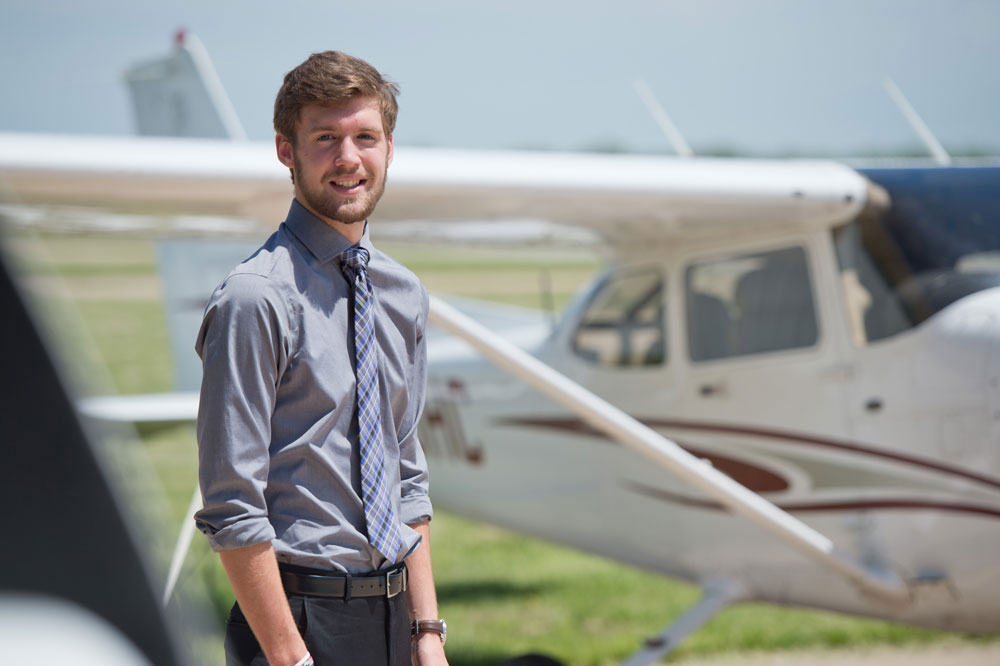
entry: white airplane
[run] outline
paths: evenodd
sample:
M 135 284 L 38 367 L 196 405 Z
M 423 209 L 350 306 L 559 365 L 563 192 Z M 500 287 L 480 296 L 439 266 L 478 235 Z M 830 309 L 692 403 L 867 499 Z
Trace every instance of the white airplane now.
M 981 632 L 1000 630 L 1000 166 L 860 168 L 823 160 L 749 160 L 410 149 L 398 147 L 377 223 L 400 219 L 544 219 L 597 233 L 613 258 L 607 270 L 579 295 L 553 328 L 535 314 L 507 308 L 478 309 L 475 322 L 435 299 L 432 320 L 462 338 L 436 336 L 430 347 L 431 369 L 421 439 L 432 466 L 434 502 L 443 508 L 695 583 L 704 589 L 704 599 L 626 662 L 631 666 L 653 663 L 719 610 L 738 601 L 763 601 L 820 608 L 937 628 Z M 23 203 L 62 203 L 175 214 L 196 211 L 280 221 L 290 195 L 287 173 L 273 156 L 273 146 L 227 139 L 109 138 L 0 134 L 0 182 Z M 160 413 L 123 398 L 88 403 L 84 411 L 121 420 L 193 418 L 197 396 L 138 397 Z M 191 37 L 178 42 L 173 58 L 193 62 L 193 76 L 206 78 L 200 46 Z M 213 282 L 191 293 L 207 294 Z

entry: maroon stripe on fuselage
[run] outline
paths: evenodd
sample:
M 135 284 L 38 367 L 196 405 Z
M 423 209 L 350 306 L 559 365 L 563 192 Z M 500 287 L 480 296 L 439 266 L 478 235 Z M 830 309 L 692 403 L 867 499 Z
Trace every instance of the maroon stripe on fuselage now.
M 807 435 L 749 427 L 659 419 L 637 419 L 649 428 L 676 429 L 758 437 L 780 442 L 786 442 L 799 445 L 804 444 L 846 451 L 868 456 L 881 458 L 972 480 L 1000 490 L 1000 480 L 944 464 L 897 453 L 841 441 L 830 440 Z M 502 425 L 556 429 L 601 438 L 613 444 L 604 434 L 576 418 L 539 418 L 523 417 L 498 419 L 497 424 Z
M 933 510 L 984 515 L 1000 519 L 1000 509 L 978 505 L 929 500 L 895 499 L 882 499 L 832 501 L 822 502 L 798 502 L 776 503 L 779 508 L 789 513 L 835 511 L 904 509 L 909 510 Z M 716 501 L 690 497 L 639 483 L 626 482 L 625 487 L 638 494 L 669 503 L 717 511 L 726 511 L 726 507 Z
M 1000 480 L 971 472 L 956 467 L 897 453 L 850 443 L 785 432 L 745 427 L 666 420 L 651 419 L 641 421 L 650 428 L 675 428 L 761 437 L 798 444 L 805 444 L 847 451 L 891 460 L 966 478 L 1000 489 Z

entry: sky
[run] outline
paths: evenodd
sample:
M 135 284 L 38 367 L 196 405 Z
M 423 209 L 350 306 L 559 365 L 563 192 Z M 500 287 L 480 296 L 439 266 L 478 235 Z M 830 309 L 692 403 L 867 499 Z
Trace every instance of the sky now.
M 284 74 L 315 50 L 338 49 L 368 60 L 402 87 L 396 145 L 505 149 L 604 150 L 668 153 L 672 150 L 631 85 L 637 75 L 645 80 L 696 153 L 735 152 L 752 155 L 894 155 L 921 151 L 919 141 L 883 89 L 883 78 L 891 76 L 948 151 L 1000 153 L 1000 2 L 985 0 L 625 0 L 597 2 L 423 0 L 419 2 L 348 3 L 313 0 L 196 0 L 148 2 L 137 0 L 5 0 L 0 9 L 0 131 L 124 134 L 135 132 L 122 74 L 128 66 L 169 53 L 175 29 L 185 28 L 203 41 L 250 139 L 270 140 L 272 102 Z

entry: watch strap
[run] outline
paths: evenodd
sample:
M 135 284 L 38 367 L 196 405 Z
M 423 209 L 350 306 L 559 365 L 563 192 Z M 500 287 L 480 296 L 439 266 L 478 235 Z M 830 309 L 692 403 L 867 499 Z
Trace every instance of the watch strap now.
M 443 644 L 446 640 L 447 632 L 447 626 L 445 621 L 441 619 L 434 619 L 430 620 L 413 620 L 411 624 L 411 636 L 415 637 L 422 633 L 434 633 L 438 634 Z

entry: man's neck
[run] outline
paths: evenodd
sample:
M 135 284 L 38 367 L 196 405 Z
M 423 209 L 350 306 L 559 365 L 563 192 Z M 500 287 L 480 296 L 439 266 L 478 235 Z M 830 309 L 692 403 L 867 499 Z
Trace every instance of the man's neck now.
M 353 245 L 357 245 L 363 237 L 366 228 L 367 220 L 351 223 L 346 223 L 321 215 L 311 208 L 302 198 L 296 197 L 297 202 L 315 217 L 340 234 Z
M 366 226 L 366 220 L 354 223 L 345 223 L 323 217 L 316 216 L 321 220 L 344 237 L 353 245 L 357 245 L 362 240 Z

